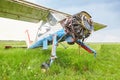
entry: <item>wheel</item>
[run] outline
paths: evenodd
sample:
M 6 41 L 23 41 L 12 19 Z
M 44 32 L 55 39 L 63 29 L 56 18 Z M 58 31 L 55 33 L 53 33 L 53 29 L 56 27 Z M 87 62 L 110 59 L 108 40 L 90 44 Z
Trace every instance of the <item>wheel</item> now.
M 43 64 L 42 62 L 41 68 L 43 72 L 46 72 L 49 68 L 49 64 L 48 64 L 44 62 Z

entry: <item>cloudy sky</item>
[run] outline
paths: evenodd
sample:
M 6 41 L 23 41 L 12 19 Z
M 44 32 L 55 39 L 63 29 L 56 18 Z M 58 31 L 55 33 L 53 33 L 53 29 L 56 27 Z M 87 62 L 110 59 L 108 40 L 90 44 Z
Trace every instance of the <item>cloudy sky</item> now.
M 61 11 L 67 13 L 71 14 L 75 14 L 81 11 L 87 11 L 92 17 L 95 22 L 99 22 L 107 25 L 107 28 L 105 28 L 101 30 L 94 32 L 93 33 L 88 39 L 87 41 L 94 42 L 120 42 L 120 7 L 120 0 L 111 0 L 113 1 L 107 0 L 73 0 L 75 1 L 71 0 L 26 0 L 43 6 L 50 8 Z M 0 18 L 0 25 L 1 23 L 0 30 L 0 39 L 2 40 L 6 39 L 13 40 L 11 39 L 18 40 L 24 40 L 24 30 L 28 28 L 34 30 L 32 29 L 36 30 L 34 26 L 38 26 L 38 24 L 36 24 L 25 22 L 13 20 L 8 19 Z

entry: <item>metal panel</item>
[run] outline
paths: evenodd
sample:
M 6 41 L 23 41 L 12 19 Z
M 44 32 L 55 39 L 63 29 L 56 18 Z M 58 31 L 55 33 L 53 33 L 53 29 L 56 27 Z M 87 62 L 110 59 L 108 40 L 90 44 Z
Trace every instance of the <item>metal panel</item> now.
M 42 8 L 36 6 L 30 3 L 24 1 L 18 0 L 0 0 L 0 17 L 10 18 L 13 19 L 25 21 L 32 22 L 39 22 L 41 20 L 46 20 L 47 16 L 49 12 L 49 11 Z

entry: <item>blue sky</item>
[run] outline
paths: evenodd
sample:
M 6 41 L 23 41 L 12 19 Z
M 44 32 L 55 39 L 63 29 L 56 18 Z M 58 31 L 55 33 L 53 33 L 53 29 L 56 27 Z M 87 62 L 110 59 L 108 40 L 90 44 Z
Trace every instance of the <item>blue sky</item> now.
M 94 42 L 120 42 L 120 19 L 120 7 L 119 9 L 120 4 L 120 0 L 111 0 L 113 1 L 107 0 L 73 0 L 75 1 L 71 0 L 26 0 L 43 6 L 50 8 L 61 11 L 67 13 L 71 14 L 75 14 L 81 11 L 86 11 L 92 15 L 93 21 L 99 22 L 107 25 L 108 27 L 98 31 L 94 32 L 93 33 L 88 39 L 87 41 Z M 0 26 L 0 32 L 2 32 L 0 35 L 0 39 L 13 39 L 17 40 L 17 39 L 22 40 L 25 38 L 23 37 L 24 29 L 25 29 L 24 26 L 28 26 L 25 28 L 34 28 L 31 26 L 35 26 L 34 24 L 25 22 L 21 22 L 21 24 L 20 26 L 22 26 L 23 28 L 15 27 L 20 25 L 18 25 L 20 22 L 21 21 L 10 20 L 1 18 L 0 21 L 3 26 L 5 26 L 4 28 Z M 15 31 L 9 29 L 9 28 L 13 27 L 14 26 Z M 8 29 L 11 34 L 11 35 L 8 36 Z M 10 21 L 10 24 L 8 25 L 5 23 L 9 23 Z M 1 34 L 2 34 L 4 37 L 1 37 Z M 8 38 L 4 38 L 5 36 Z M 18 35 L 20 35 L 21 36 L 16 36 Z M 16 39 L 15 36 L 16 37 L 18 38 Z M 6 29 L 7 27 L 7 31 Z

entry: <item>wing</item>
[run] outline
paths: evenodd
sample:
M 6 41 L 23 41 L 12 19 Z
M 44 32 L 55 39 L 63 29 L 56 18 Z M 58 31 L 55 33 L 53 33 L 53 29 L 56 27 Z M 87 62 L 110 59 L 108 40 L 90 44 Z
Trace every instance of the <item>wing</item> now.
M 58 11 L 48 8 L 35 4 L 28 2 L 24 0 L 0 0 L 0 17 L 15 19 L 15 20 L 19 20 L 31 22 L 39 22 L 41 20 L 45 20 L 49 19 L 48 20 L 51 24 L 55 24 L 55 22 L 57 22 L 61 20 L 70 16 L 73 16 L 69 14 L 68 14 Z M 94 22 L 93 27 L 94 25 L 94 29 L 95 31 L 103 28 L 106 27 L 105 25 Z
M 106 27 L 108 26 L 106 25 L 95 22 L 93 22 L 94 30 L 95 31 L 99 30 Z
M 51 9 L 41 6 L 35 4 L 22 0 L 0 0 L 0 17 L 9 18 L 17 20 L 19 20 L 31 22 L 39 22 L 41 20 L 46 20 L 48 15 L 49 15 L 50 12 L 55 12 L 60 13 L 66 15 L 68 14 L 64 13 Z

